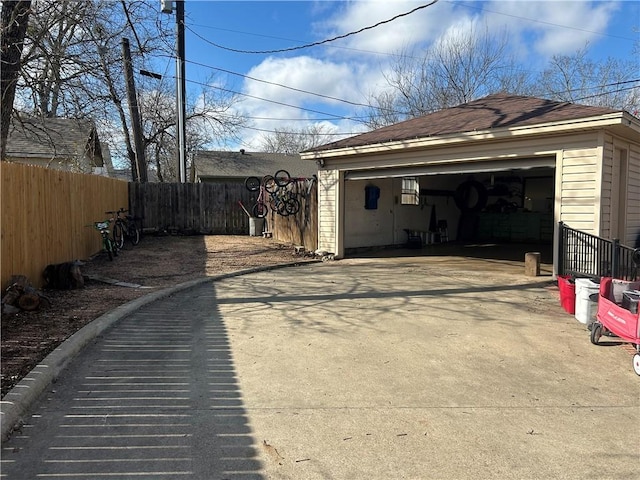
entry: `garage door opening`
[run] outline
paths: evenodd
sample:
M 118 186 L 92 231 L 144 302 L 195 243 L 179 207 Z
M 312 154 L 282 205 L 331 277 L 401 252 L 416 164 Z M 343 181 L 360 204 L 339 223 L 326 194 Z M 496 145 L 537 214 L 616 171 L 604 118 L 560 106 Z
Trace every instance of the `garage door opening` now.
M 345 183 L 345 214 L 344 235 L 345 255 L 352 256 L 363 254 L 363 249 L 400 249 L 409 247 L 411 233 L 422 241 L 419 249 L 414 249 L 410 254 L 454 254 L 523 261 L 525 251 L 541 251 L 543 262 L 552 263 L 552 247 L 554 227 L 555 169 L 548 158 L 546 164 L 523 164 L 523 168 L 497 169 L 484 171 L 440 173 L 412 171 L 410 177 L 394 170 L 393 177 L 380 177 L 381 171 L 371 178 L 360 178 L 364 173 L 350 175 Z M 364 211 L 364 190 L 374 185 L 379 193 L 378 209 Z M 404 201 L 408 183 L 405 178 L 416 178 L 419 186 L 419 200 L 413 204 Z

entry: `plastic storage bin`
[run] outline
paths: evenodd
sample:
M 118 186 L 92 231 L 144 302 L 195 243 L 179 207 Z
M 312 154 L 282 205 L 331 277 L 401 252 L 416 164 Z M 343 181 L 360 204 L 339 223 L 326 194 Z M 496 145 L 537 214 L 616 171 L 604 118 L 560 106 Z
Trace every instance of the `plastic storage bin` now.
M 637 314 L 638 312 L 638 306 L 640 299 L 640 291 L 635 290 L 633 291 L 627 291 L 623 292 L 622 303 L 622 307 L 628 310 L 632 313 Z
M 593 323 L 596 319 L 598 304 L 598 295 L 600 287 L 599 283 L 595 283 L 591 279 L 583 278 L 576 278 L 575 283 L 576 298 L 575 307 L 575 317 L 579 322 L 588 326 Z

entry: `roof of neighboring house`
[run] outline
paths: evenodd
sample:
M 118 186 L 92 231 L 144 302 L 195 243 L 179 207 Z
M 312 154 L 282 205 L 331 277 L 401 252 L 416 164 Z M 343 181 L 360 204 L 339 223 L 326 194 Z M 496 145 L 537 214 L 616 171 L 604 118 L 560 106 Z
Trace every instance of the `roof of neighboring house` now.
M 92 121 L 88 120 L 61 118 L 37 118 L 20 116 L 12 118 L 7 141 L 6 154 L 7 158 L 60 160 L 89 158 L 100 159 L 96 166 L 102 166 L 102 157 L 101 148 L 95 126 Z
M 318 169 L 315 163 L 311 161 L 303 161 L 298 154 L 293 155 L 257 152 L 248 152 L 242 151 L 198 151 L 195 161 L 196 167 L 196 176 L 200 178 L 245 178 L 251 176 L 262 177 L 268 175 L 273 175 L 279 170 L 285 170 L 293 177 L 310 177 L 317 174 Z
M 307 150 L 312 152 L 398 141 L 499 128 L 507 128 L 591 117 L 620 112 L 609 108 L 588 106 L 563 102 L 557 102 L 539 98 L 504 94 L 495 94 L 477 100 L 384 127 Z

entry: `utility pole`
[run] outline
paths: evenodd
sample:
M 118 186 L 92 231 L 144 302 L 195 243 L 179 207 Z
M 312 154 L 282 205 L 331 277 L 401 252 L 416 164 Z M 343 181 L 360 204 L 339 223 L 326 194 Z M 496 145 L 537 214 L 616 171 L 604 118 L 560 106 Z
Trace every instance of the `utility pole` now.
M 176 18 L 176 78 L 177 132 L 178 168 L 180 183 L 186 183 L 186 130 L 185 126 L 186 112 L 185 59 L 185 34 L 184 19 L 185 15 L 184 0 L 175 0 Z M 173 1 L 169 0 L 160 0 L 162 13 L 173 14 Z
M 185 11 L 184 0 L 176 0 L 176 21 L 177 43 L 177 62 L 176 69 L 178 122 L 179 156 L 179 161 L 180 183 L 186 183 L 186 129 L 185 125 L 186 113 L 186 98 L 185 75 L 185 30 L 184 23 Z
M 124 64 L 126 84 L 129 107 L 133 132 L 135 151 L 135 169 L 138 177 L 133 179 L 145 184 L 148 182 L 146 163 L 141 124 L 134 80 L 131 56 L 130 47 L 128 39 L 122 37 L 122 45 Z

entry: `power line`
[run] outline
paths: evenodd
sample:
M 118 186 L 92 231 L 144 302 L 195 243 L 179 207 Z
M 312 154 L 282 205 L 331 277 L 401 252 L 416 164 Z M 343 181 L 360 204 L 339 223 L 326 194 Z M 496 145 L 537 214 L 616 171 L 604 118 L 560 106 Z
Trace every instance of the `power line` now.
M 217 67 L 215 67 L 193 61 L 187 61 L 188 63 L 207 68 L 251 80 L 258 82 L 280 87 L 286 89 L 318 97 L 336 101 L 359 107 L 369 107 L 370 105 L 350 101 L 331 96 L 308 91 L 273 82 L 253 77 Z
M 339 115 L 334 114 L 306 108 L 289 104 L 282 102 L 271 100 L 256 96 L 232 90 L 221 87 L 214 86 L 192 80 L 186 80 L 187 82 L 230 93 L 267 102 L 272 103 L 279 105 L 319 114 L 332 117 L 338 120 L 350 120 L 350 118 Z
M 224 32 L 239 33 L 239 34 L 285 41 L 303 44 L 305 43 L 299 40 L 282 37 L 260 34 L 253 32 L 248 32 L 223 28 L 219 27 L 214 27 L 206 25 L 191 23 L 185 23 L 185 25 L 189 26 L 215 30 Z M 396 57 L 407 57 L 407 55 L 386 52 L 382 52 L 335 45 L 330 45 L 331 48 L 373 55 L 389 56 Z M 418 58 L 409 56 L 409 58 Z
M 490 10 L 483 7 L 479 7 L 465 3 L 466 2 L 445 0 L 445 2 L 454 5 L 459 5 L 471 9 L 477 10 L 482 12 L 486 12 L 532 22 L 556 27 L 569 29 L 613 38 L 632 41 L 636 41 L 637 39 L 593 31 L 575 27 L 529 18 L 501 12 Z
M 280 49 L 260 51 L 235 49 L 234 48 L 226 47 L 211 41 L 197 33 L 192 28 L 185 27 L 197 37 L 215 47 L 225 50 L 237 53 L 254 54 L 266 54 L 281 53 L 304 49 L 321 45 L 352 36 L 377 27 L 394 21 L 402 17 L 410 15 L 420 10 L 434 5 L 439 0 L 432 0 L 430 3 L 419 6 L 407 12 L 395 16 L 389 19 L 381 21 L 373 25 L 361 28 L 361 29 L 320 41 L 299 46 Z

